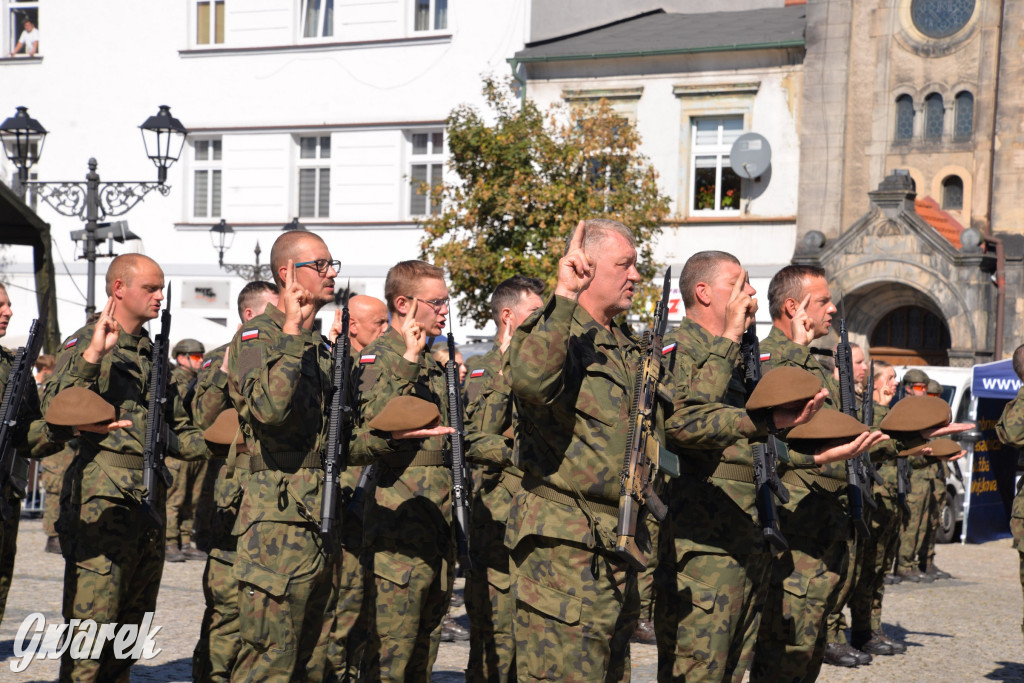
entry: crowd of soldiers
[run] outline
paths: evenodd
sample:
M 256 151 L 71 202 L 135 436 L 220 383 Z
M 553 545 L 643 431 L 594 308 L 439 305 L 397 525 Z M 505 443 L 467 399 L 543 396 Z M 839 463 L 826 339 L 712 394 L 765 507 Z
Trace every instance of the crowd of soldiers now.
M 465 596 L 471 627 L 467 680 L 629 680 L 631 637 L 657 642 L 659 680 L 731 680 L 798 681 L 815 679 L 824 660 L 848 666 L 906 649 L 881 631 L 882 596 L 899 547 L 898 579 L 922 582 L 939 574 L 925 540 L 935 521 L 913 522 L 897 489 L 897 460 L 920 460 L 909 508 L 927 509 L 936 462 L 961 454 L 938 446 L 940 438 L 968 428 L 941 411 L 887 409 L 896 392 L 894 368 L 876 361 L 874 392 L 856 401 L 875 405 L 873 426 L 844 422 L 831 352 L 811 345 L 829 333 L 835 308 L 823 269 L 788 265 L 773 277 L 767 294 L 773 329 L 760 343 L 761 385 L 770 386 L 775 368 L 793 368 L 805 393 L 775 383 L 755 402 L 740 344 L 759 306 L 741 262 L 726 252 L 700 252 L 686 262 L 678 282 L 687 317 L 652 351 L 623 323 L 640 283 L 634 234 L 621 222 L 590 218 L 572 231 L 551 293 L 540 280 L 517 275 L 497 285 L 490 302 L 497 331 L 492 350 L 471 360 L 464 376 L 465 440 L 471 465 L 472 500 Z M 274 281 L 249 283 L 238 298 L 239 328 L 230 342 L 208 353 L 191 339 L 174 348 L 168 457 L 175 482 L 147 515 L 142 473 L 152 345 L 144 326 L 162 310 L 164 275 L 156 261 L 136 253 L 115 258 L 106 274 L 107 303 L 96 319 L 64 340 L 41 396 L 27 397 L 20 455 L 69 459 L 59 496 L 58 545 L 66 561 L 63 617 L 136 624 L 155 606 L 164 561 L 203 560 L 206 609 L 192 665 L 195 680 L 429 680 L 452 595 L 457 566 L 451 464 L 451 425 L 444 365 L 430 352 L 450 313 L 444 270 L 421 261 L 403 261 L 388 270 L 384 303 L 364 295 L 349 300 L 349 372 L 347 455 L 334 531 L 322 535 L 323 456 L 329 441 L 327 409 L 333 399 L 333 346 L 342 342 L 342 313 L 320 334 L 316 313 L 335 300 L 335 279 L 344 269 L 316 233 L 297 231 L 281 234 L 270 252 Z M 660 443 L 680 459 L 679 475 L 655 482 L 668 513 L 660 523 L 650 514 L 636 534 L 650 557 L 643 571 L 615 552 L 622 470 L 638 366 L 652 352 L 662 360 L 655 420 Z M 770 439 L 782 446 L 778 473 L 789 500 L 777 507 L 777 528 L 787 541 L 785 549 L 766 543 L 751 452 Z M 845 462 L 867 452 L 884 481 L 868 488 L 873 504 L 862 512 L 871 532 L 854 534 Z M 74 417 L 53 418 L 62 390 L 84 386 L 116 409 L 115 419 L 76 425 Z M 62 680 L 127 680 L 132 660 L 118 660 L 106 646 L 100 659 L 61 659 Z M 861 392 L 868 369 L 862 350 L 853 346 L 854 379 Z M 845 642 L 844 606 L 850 606 L 852 643 Z M 4 350 L 0 381 L 5 383 L 11 360 Z

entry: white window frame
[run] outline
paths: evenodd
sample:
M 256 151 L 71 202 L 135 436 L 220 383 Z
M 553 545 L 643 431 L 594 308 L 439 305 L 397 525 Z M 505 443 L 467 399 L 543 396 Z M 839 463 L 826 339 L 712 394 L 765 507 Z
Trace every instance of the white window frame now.
M 414 194 L 419 181 L 414 181 L 414 166 L 426 166 L 426 181 L 433 186 L 443 181 L 444 167 L 447 138 L 445 130 L 440 128 L 432 129 L 409 130 L 406 134 L 408 154 L 407 175 L 407 182 L 408 190 L 405 195 L 407 203 L 407 215 L 412 219 L 437 215 L 441 210 L 441 205 L 433 205 L 429 197 L 424 198 L 426 211 L 419 213 L 414 212 L 413 206 Z M 418 135 L 426 135 L 427 149 L 426 153 L 415 153 L 414 137 Z M 436 142 L 436 135 L 441 135 L 440 150 Z
M 741 135 L 744 129 L 742 113 L 732 115 L 704 116 L 694 116 L 690 120 L 689 172 L 688 177 L 688 201 L 687 206 L 691 215 L 698 216 L 722 216 L 739 215 L 741 209 L 740 202 L 743 195 L 742 186 L 744 179 L 740 178 L 740 191 L 734 208 L 721 208 L 722 174 L 727 165 L 723 160 L 730 155 L 732 143 L 722 143 L 724 128 L 723 123 L 725 119 L 739 119 Z M 715 209 L 694 209 L 696 189 L 697 166 L 696 162 L 698 157 L 715 157 Z M 697 121 L 715 120 L 719 122 L 717 132 L 717 141 L 713 144 L 697 145 Z
M 416 22 L 417 10 L 421 0 L 405 0 L 411 3 L 411 12 L 409 22 L 410 30 L 410 34 L 421 35 L 431 33 L 449 33 L 450 15 L 452 0 L 426 0 L 429 4 L 429 9 L 430 27 L 425 29 L 416 29 Z M 445 7 L 445 25 L 441 27 L 437 27 L 437 11 L 439 3 L 444 3 Z
M 3 56 L 7 57 L 16 45 L 23 30 L 23 19 L 21 15 L 27 11 L 35 11 L 35 28 L 39 29 L 39 19 L 41 0 L 37 1 L 19 2 L 5 2 L 5 13 L 8 30 L 7 42 L 3 47 Z M 27 58 L 27 50 L 23 48 L 23 51 L 16 55 L 17 58 Z M 34 58 L 42 57 L 41 51 L 42 35 L 40 41 L 40 47 Z
M 191 43 L 197 47 L 211 47 L 222 46 L 226 43 L 226 0 L 193 0 L 192 5 L 192 11 L 193 25 L 191 39 Z M 199 26 L 199 5 L 206 4 L 210 5 L 210 38 L 209 42 L 200 42 L 198 34 Z M 224 5 L 225 11 L 224 23 L 225 27 L 218 27 L 217 18 L 216 6 L 219 4 Z M 218 28 L 224 28 L 224 40 L 218 43 L 216 39 Z
M 193 165 L 192 174 L 192 187 L 190 212 L 193 218 L 200 219 L 218 219 L 222 217 L 224 205 L 223 200 L 223 139 L 218 137 L 191 139 Z M 198 174 L 206 174 L 206 212 L 202 214 L 196 211 L 199 188 Z M 204 158 L 199 156 L 199 149 L 205 145 L 206 151 Z M 214 177 L 219 177 L 220 181 L 215 193 L 214 184 Z M 220 150 L 220 158 L 215 158 L 217 146 Z M 215 202 L 218 210 L 214 212 Z
M 335 17 L 339 3 L 334 0 L 301 0 L 299 7 L 300 11 L 298 25 L 299 40 L 309 42 L 335 40 Z M 317 25 L 315 35 L 306 36 L 306 17 L 310 3 L 321 3 L 318 10 Z M 329 3 L 331 7 L 330 18 L 331 23 L 328 27 L 328 13 L 324 9 Z M 330 33 L 325 32 L 330 29 Z
M 330 184 L 331 150 L 333 146 L 330 133 L 321 133 L 313 135 L 295 135 L 296 153 L 296 170 L 295 174 L 296 184 L 294 215 L 302 219 L 328 219 L 330 215 Z M 313 200 L 314 214 L 305 216 L 302 212 L 301 198 L 302 190 L 302 170 L 314 169 Z M 316 139 L 314 158 L 302 158 L 302 143 L 303 139 Z M 325 171 L 327 175 L 326 200 L 322 197 L 321 192 L 322 178 Z M 327 151 L 324 157 L 323 141 L 327 139 Z M 322 212 L 321 207 L 323 201 L 326 207 Z

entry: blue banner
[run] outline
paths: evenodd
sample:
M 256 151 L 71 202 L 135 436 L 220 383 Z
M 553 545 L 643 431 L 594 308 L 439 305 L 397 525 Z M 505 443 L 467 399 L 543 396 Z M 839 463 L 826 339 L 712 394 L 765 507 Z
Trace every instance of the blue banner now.
M 1008 447 L 1000 442 L 995 431 L 995 426 L 1006 403 L 1005 399 L 983 398 L 978 401 L 977 423 L 984 436 L 974 447 L 973 466 L 968 495 L 968 512 L 965 541 L 979 543 L 1009 536 L 1009 523 L 1011 506 L 1014 495 L 1014 483 L 1018 453 L 1016 448 Z M 978 369 L 984 366 L 976 366 L 975 371 L 975 382 L 978 377 Z M 1015 396 L 1017 390 L 1013 389 L 1008 398 Z M 993 366 L 999 363 L 987 364 Z
M 971 390 L 974 396 L 981 398 L 1013 400 L 1023 384 L 1013 371 L 1011 359 L 991 363 L 976 365 L 973 369 Z M 997 414 L 994 419 L 999 419 Z

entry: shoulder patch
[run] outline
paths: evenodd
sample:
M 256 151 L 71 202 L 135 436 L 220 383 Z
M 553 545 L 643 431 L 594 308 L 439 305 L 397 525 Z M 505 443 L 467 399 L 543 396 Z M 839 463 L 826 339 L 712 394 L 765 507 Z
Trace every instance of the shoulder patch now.
M 208 359 L 202 364 L 201 369 L 206 369 L 210 367 L 212 363 L 212 359 Z
M 373 364 L 376 359 L 376 354 L 368 354 L 364 355 L 361 355 L 359 361 L 360 365 L 369 364 Z
M 771 359 L 771 354 L 769 353 L 761 353 L 759 358 L 761 362 L 765 362 Z
M 471 379 L 472 378 L 482 377 L 485 373 L 485 369 L 481 368 L 479 369 L 473 370 L 470 374 Z
M 666 355 L 670 353 L 676 349 L 678 345 L 676 342 L 670 344 L 663 347 L 662 352 L 662 356 Z
M 259 335 L 259 329 L 250 329 L 242 332 L 241 337 L 241 341 L 248 341 L 253 339 L 257 339 Z
M 64 345 L 63 348 L 66 349 L 71 348 L 75 346 L 78 340 L 78 337 L 77 337 L 69 339 Z

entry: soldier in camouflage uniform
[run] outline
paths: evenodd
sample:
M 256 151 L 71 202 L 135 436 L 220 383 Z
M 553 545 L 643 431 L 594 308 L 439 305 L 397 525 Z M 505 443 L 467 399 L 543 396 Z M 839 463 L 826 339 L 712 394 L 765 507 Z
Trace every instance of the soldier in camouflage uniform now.
M 510 382 L 502 366 L 513 333 L 518 325 L 543 305 L 544 284 L 539 279 L 516 275 L 498 285 L 491 297 L 492 315 L 497 326 L 496 343 L 469 374 L 465 383 L 467 445 L 472 467 L 472 528 L 470 547 L 474 570 L 466 579 L 466 606 L 471 625 L 470 654 L 466 675 L 468 681 L 505 683 L 516 678 L 514 631 L 515 605 L 510 592 L 509 553 L 504 544 L 505 526 L 514 493 L 521 489 L 522 472 L 512 463 L 512 440 L 505 436 L 514 421 Z
M 249 452 L 251 476 L 245 487 L 234 528 L 237 541 L 234 573 L 239 582 L 239 634 L 242 646 L 231 675 L 232 680 L 322 680 L 334 674 L 329 656 L 329 638 L 338 599 L 339 554 L 332 551 L 336 539 L 322 539 L 319 533 L 323 478 L 321 467 L 327 432 L 326 414 L 332 382 L 332 360 L 328 341 L 313 328 L 318 309 L 334 301 L 334 279 L 340 266 L 319 236 L 303 231 L 282 233 L 271 250 L 271 264 L 280 292 L 281 309 L 272 305 L 241 327 L 228 348 L 228 386 Z
M 59 540 L 55 525 L 59 515 L 59 498 L 62 478 L 74 455 L 74 449 L 78 442 L 73 440 L 58 453 L 42 460 L 40 464 L 40 482 L 44 489 L 43 514 L 43 531 L 47 538 L 44 548 L 47 553 L 60 554 Z M 42 353 L 35 363 L 37 388 L 40 401 L 41 401 L 46 383 L 52 375 L 55 364 L 54 356 Z
M 199 638 L 193 654 L 193 677 L 195 681 L 228 681 L 241 645 L 239 637 L 238 597 L 239 587 L 234 572 L 236 541 L 232 533 L 244 489 L 250 475 L 248 455 L 237 455 L 229 462 L 231 456 L 220 448 L 211 459 L 207 481 L 213 473 L 214 479 L 210 490 L 201 496 L 201 501 L 209 503 L 196 509 L 196 519 L 208 529 L 202 549 L 209 553 L 203 576 L 203 588 L 206 604 Z M 233 407 L 228 387 L 227 344 L 209 352 L 198 373 L 193 406 L 194 423 L 201 429 L 207 429 L 224 410 Z M 243 324 L 264 313 L 268 304 L 279 305 L 278 286 L 272 283 L 257 281 L 246 284 L 239 296 L 238 303 L 240 318 Z
M 920 567 L 922 553 L 927 545 L 927 535 L 933 531 L 929 527 L 930 511 L 934 503 L 934 477 L 931 464 L 934 460 L 921 455 L 916 455 L 909 458 L 911 473 L 911 489 L 907 496 L 908 509 L 903 517 L 899 540 L 899 553 L 897 564 L 896 576 L 905 581 L 931 583 L 936 577 L 925 574 Z M 927 395 L 927 384 L 930 378 L 922 371 L 913 369 L 904 374 L 902 381 L 907 395 Z
M 58 524 L 66 563 L 63 614 L 65 619 L 91 619 L 100 624 L 140 624 L 145 614 L 155 609 L 164 559 L 163 490 L 157 492 L 157 503 L 149 513 L 142 505 L 144 495 L 142 454 L 146 433 L 152 343 L 142 324 L 158 316 L 163 298 L 164 274 L 154 261 L 137 253 L 118 256 L 108 267 L 106 278 L 109 300 L 96 323 L 79 329 L 63 343 L 53 380 L 46 387 L 43 410 L 61 390 L 75 385 L 93 390 L 117 408 L 119 417 L 128 420 L 124 429 L 104 433 L 83 432 L 79 439 L 79 449 L 67 473 L 61 495 L 61 517 Z M 131 660 L 115 660 L 113 646 L 106 644 L 99 659 L 72 659 L 67 653 L 61 663 L 61 680 L 128 680 Z M 189 426 L 185 407 L 174 401 L 176 391 L 172 385 L 166 393 L 174 404 L 168 452 L 191 458 L 206 458 L 210 454 L 199 432 Z
M 611 320 L 629 309 L 638 281 L 635 240 L 629 228 L 614 220 L 594 219 L 581 222 L 573 233 L 565 256 L 560 260 L 556 290 L 545 306 L 518 327 L 510 346 L 510 379 L 517 409 L 516 464 L 523 470 L 523 489 L 515 495 L 509 515 L 505 541 L 512 554 L 512 587 L 517 609 L 515 629 L 518 680 L 546 679 L 628 681 L 630 674 L 629 641 L 639 616 L 637 571 L 614 551 L 622 461 L 640 351 L 637 340 Z
M 1003 443 L 1024 449 L 1024 387 L 1022 387 L 1015 398 L 1006 405 L 996 425 L 997 436 Z M 1024 487 L 1018 487 L 1012 506 L 1010 528 L 1013 539 L 1013 546 L 1018 552 L 1021 584 L 1024 591 L 1024 492 Z M 1018 377 L 1024 381 L 1024 344 L 1015 350 L 1012 357 L 1013 368 Z M 1022 634 L 1024 634 L 1024 621 L 1022 621 Z
M 925 536 L 925 545 L 920 554 L 921 560 L 919 568 L 924 574 L 938 580 L 953 578 L 950 574 L 938 568 L 934 561 L 935 553 L 936 535 L 940 527 L 941 519 L 941 511 L 945 504 L 947 490 L 946 485 L 951 466 L 945 458 L 926 457 L 933 478 L 931 483 L 932 499 L 929 505 L 928 532 Z M 929 396 L 942 397 L 943 390 L 942 385 L 932 378 L 928 383 L 926 391 Z
M 206 553 L 198 549 L 193 542 L 196 537 L 202 534 L 201 523 L 197 524 L 196 514 L 207 469 L 207 461 L 194 461 L 186 462 L 178 458 L 168 457 L 166 463 L 173 476 L 172 486 L 168 487 L 166 507 L 167 513 L 166 529 L 167 547 L 165 553 L 165 562 L 182 562 L 188 559 L 206 560 Z M 171 353 L 176 365 L 171 369 L 171 377 L 179 393 L 178 399 L 184 403 L 191 419 L 192 413 L 192 401 L 195 391 L 196 373 L 203 361 L 205 347 L 195 339 L 183 339 L 174 346 Z
M 842 461 L 887 438 L 879 432 L 865 432 L 852 443 L 855 449 L 842 457 L 801 453 L 790 447 L 788 464 L 780 469 L 791 500 L 779 510 L 779 525 L 790 546 L 774 563 L 756 645 L 751 680 L 791 681 L 812 680 L 818 675 L 825 654 L 827 617 L 836 605 L 842 601 L 851 584 L 850 560 L 854 552 L 850 521 L 846 511 L 846 474 Z M 786 266 L 774 276 L 769 286 L 768 299 L 774 328 L 760 346 L 763 371 L 786 364 L 800 367 L 820 376 L 829 392 L 826 406 L 838 410 L 838 388 L 830 370 L 826 370 L 811 349 L 809 343 L 828 334 L 832 315 L 835 311 L 824 270 L 813 266 Z
M 385 296 L 391 316 L 391 328 L 361 352 L 354 383 L 359 393 L 351 458 L 356 464 L 373 462 L 375 487 L 372 497 L 368 496 L 364 516 L 364 566 L 372 574 L 369 586 L 371 649 L 366 678 L 383 681 L 428 680 L 440 641 L 440 626 L 448 608 L 453 587 L 455 554 L 451 507 L 451 472 L 445 465 L 449 429 L 444 368 L 427 353 L 426 338 L 442 333 L 448 313 L 448 291 L 441 269 L 421 261 L 403 261 L 390 269 L 385 284 Z M 388 433 L 372 429 L 368 424 L 394 397 L 413 395 L 438 406 L 442 424 L 436 427 Z
M 659 681 L 741 681 L 752 659 L 772 554 L 764 541 L 758 521 L 750 439 L 763 441 L 768 435 L 766 416 L 751 416 L 744 408 L 747 398 L 740 344 L 743 333 L 752 322 L 758 306 L 745 272 L 736 257 L 724 252 L 710 251 L 693 255 L 683 267 L 678 286 L 687 312 L 679 327 L 666 337 L 663 352 L 664 383 L 673 388 L 674 407 L 665 424 L 667 447 L 680 456 L 681 477 L 669 481 L 667 492 L 669 515 L 663 523 L 655 617 L 659 651 Z M 780 429 L 796 424 L 792 414 L 776 408 L 773 421 Z M 810 419 L 812 404 L 803 417 Z

